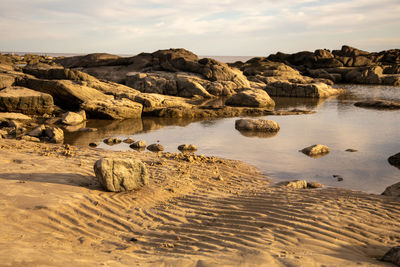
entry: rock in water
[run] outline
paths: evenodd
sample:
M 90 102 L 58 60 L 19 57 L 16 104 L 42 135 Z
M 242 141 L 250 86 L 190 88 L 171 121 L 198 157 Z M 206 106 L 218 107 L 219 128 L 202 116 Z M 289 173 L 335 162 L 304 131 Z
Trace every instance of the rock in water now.
M 398 183 L 396 183 L 390 186 L 388 186 L 382 194 L 382 195 L 391 196 L 399 196 L 400 198 L 400 182 Z
M 146 142 L 144 140 L 141 140 L 137 141 L 131 144 L 130 147 L 131 148 L 136 149 L 145 148 L 146 146 Z
M 396 153 L 398 154 L 393 155 L 388 158 L 388 162 L 392 165 L 398 167 L 400 167 L 400 153 Z
M 78 113 L 73 112 L 69 111 L 63 114 L 62 117 L 62 123 L 68 125 L 76 125 L 81 123 L 86 120 L 86 114 L 84 110 L 83 110 Z
M 400 102 L 396 101 L 378 100 L 368 100 L 366 101 L 356 102 L 354 105 L 358 107 L 374 108 L 379 109 L 400 109 Z
M 393 247 L 383 256 L 382 261 L 390 262 L 398 266 L 400 266 L 400 246 L 395 246 L 397 247 Z
M 149 183 L 149 177 L 146 166 L 142 162 L 138 160 L 133 159 L 111 158 L 104 158 L 97 161 L 94 165 L 94 169 L 96 176 L 101 184 L 106 190 L 115 192 L 128 191 L 138 189 Z
M 196 145 L 190 144 L 183 144 L 178 146 L 178 150 L 183 151 L 196 151 L 198 149 Z
M 280 130 L 280 127 L 278 123 L 274 121 L 270 120 L 266 120 L 260 119 L 256 120 L 250 119 L 240 119 L 235 121 L 235 127 L 237 130 L 244 131 L 257 131 L 272 132 L 276 132 Z
M 274 100 L 268 95 L 268 93 L 263 90 L 259 89 L 247 89 L 235 95 L 234 95 L 226 101 L 226 105 L 234 106 L 255 107 L 268 107 L 272 108 L 276 105 L 275 104 Z
M 330 151 L 329 147 L 320 144 L 316 144 L 305 148 L 301 150 L 301 152 L 311 157 L 320 156 L 324 155 L 330 152 Z
M 165 148 L 161 145 L 159 144 L 152 144 L 148 146 L 147 145 L 147 149 L 150 151 L 155 152 L 163 151 L 164 149 Z

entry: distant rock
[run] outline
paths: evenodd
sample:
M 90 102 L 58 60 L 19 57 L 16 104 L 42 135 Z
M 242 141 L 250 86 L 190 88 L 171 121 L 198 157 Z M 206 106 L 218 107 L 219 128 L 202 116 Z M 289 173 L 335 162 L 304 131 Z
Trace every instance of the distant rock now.
M 183 144 L 178 146 L 178 150 L 183 151 L 197 151 L 197 149 L 198 149 L 196 145 L 192 144 Z
M 396 183 L 390 186 L 388 186 L 382 194 L 382 195 L 391 196 L 396 196 L 400 197 L 400 182 Z
M 24 114 L 33 115 L 37 115 L 50 114 L 53 112 L 54 105 L 52 96 L 48 94 L 39 92 L 22 87 L 9 87 L 0 91 L 0 111 L 5 112 L 20 112 Z
M 357 102 L 353 105 L 360 107 L 372 108 L 379 109 L 400 109 L 400 102 L 383 100 L 368 100 L 364 101 Z
M 388 162 L 392 165 L 400 168 L 400 153 L 396 153 L 398 154 L 393 155 L 388 158 Z
M 97 161 L 94 165 L 94 171 L 98 180 L 103 187 L 108 191 L 117 192 L 135 190 L 140 188 L 149 183 L 149 177 L 146 166 L 139 160 L 122 158 L 104 158 Z
M 357 151 L 359 150 L 350 148 L 345 150 L 347 152 L 359 152 Z
M 148 146 L 147 145 L 147 149 L 150 151 L 156 152 L 163 151 L 164 149 L 164 147 L 162 145 L 158 144 L 152 144 Z
M 396 246 L 394 247 L 393 247 L 383 256 L 382 261 L 389 262 L 394 264 L 398 266 L 400 266 L 400 246 Z
M 246 131 L 253 131 L 272 132 L 276 132 L 280 130 L 280 127 L 278 123 L 274 121 L 270 120 L 256 119 L 258 120 L 252 119 L 239 119 L 235 121 L 235 127 L 237 130 Z
M 316 144 L 305 148 L 301 150 L 301 152 L 311 157 L 316 157 L 320 156 L 325 155 L 330 152 L 330 151 L 329 147 L 320 144 Z
M 112 145 L 118 144 L 122 142 L 121 141 L 119 138 L 107 138 L 103 140 L 104 143 L 111 146 Z
M 84 110 L 83 110 L 79 112 L 78 113 L 69 111 L 63 114 L 61 120 L 62 123 L 68 125 L 76 125 L 81 123 L 86 120 L 86 114 Z
M 231 97 L 226 101 L 226 105 L 234 106 L 255 107 L 268 107 L 273 108 L 275 105 L 274 99 L 273 101 L 268 94 L 268 93 L 263 90 L 259 89 L 249 89 L 242 91 Z
M 97 147 L 99 144 L 96 142 L 92 142 L 88 144 L 90 145 L 88 146 L 93 147 Z

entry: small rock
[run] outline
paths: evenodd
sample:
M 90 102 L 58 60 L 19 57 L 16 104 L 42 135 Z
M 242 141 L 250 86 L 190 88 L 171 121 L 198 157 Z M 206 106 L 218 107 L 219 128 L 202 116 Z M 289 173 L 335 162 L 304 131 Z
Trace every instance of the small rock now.
M 107 138 L 103 140 L 103 142 L 110 146 L 113 145 L 121 143 L 121 140 L 117 138 Z
M 183 144 L 178 146 L 178 150 L 183 151 L 196 151 L 198 149 L 196 145 L 190 144 Z
M 64 134 L 63 130 L 57 127 L 46 126 L 45 129 L 45 134 L 48 139 L 49 137 L 49 142 L 56 143 L 63 143 L 64 139 Z
M 388 162 L 392 165 L 398 167 L 400 167 L 400 153 L 396 153 L 398 154 L 393 155 L 388 158 Z
M 146 142 L 144 140 L 141 140 L 137 141 L 131 144 L 130 147 L 131 148 L 135 149 L 142 148 L 146 148 Z
M 337 178 L 338 181 L 342 181 L 345 179 L 340 175 L 333 175 L 334 178 Z
M 321 183 L 315 182 L 307 182 L 307 188 L 312 188 L 310 189 L 319 188 L 323 188 L 323 185 Z
M 272 132 L 276 132 L 280 130 L 280 127 L 278 123 L 274 121 L 270 120 L 266 120 L 260 119 L 256 120 L 250 119 L 240 119 L 235 121 L 235 129 L 245 131 L 255 131 Z
M 100 144 L 93 142 L 92 142 L 88 144 L 90 145 L 88 146 L 92 147 L 96 147 Z
M 162 145 L 158 144 L 152 144 L 148 146 L 147 145 L 147 149 L 150 151 L 156 152 L 163 151 L 164 149 L 164 147 Z
M 329 147 L 320 144 L 316 144 L 305 148 L 301 150 L 301 152 L 311 157 L 313 157 L 325 155 L 330 152 L 330 151 Z
M 281 186 L 288 187 L 296 189 L 305 189 L 307 188 L 307 184 L 306 180 L 294 180 L 292 181 L 286 181 L 278 183 L 277 186 Z
M 36 142 L 40 142 L 40 139 L 39 138 L 27 135 L 23 136 L 22 135 L 21 140 Z
M 390 186 L 388 186 L 382 194 L 382 195 L 391 196 L 395 196 L 400 197 L 400 182 L 396 183 Z
M 84 110 L 83 110 L 78 113 L 73 112 L 69 111 L 63 114 L 61 120 L 62 123 L 68 125 L 76 125 L 81 123 L 86 120 L 86 114 Z
M 350 148 L 345 150 L 347 152 L 358 152 L 358 150 L 357 149 L 353 149 Z
M 104 158 L 97 161 L 94 165 L 94 169 L 96 176 L 101 184 L 106 190 L 115 192 L 128 191 L 138 189 L 149 183 L 149 177 L 146 166 L 141 161 L 133 159 L 119 158 Z
M 128 138 L 122 141 L 125 143 L 130 144 L 131 144 L 135 142 L 136 141 L 132 138 Z
M 395 246 L 397 247 L 393 247 L 383 256 L 382 261 L 389 262 L 390 262 L 398 266 L 400 266 L 400 246 Z

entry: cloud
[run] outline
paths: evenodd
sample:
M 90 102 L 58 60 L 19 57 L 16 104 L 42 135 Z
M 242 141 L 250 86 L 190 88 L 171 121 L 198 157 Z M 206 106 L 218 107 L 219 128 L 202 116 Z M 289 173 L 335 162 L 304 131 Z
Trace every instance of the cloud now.
M 0 4 L 0 50 L 7 50 L 20 47 L 26 50 L 45 51 L 88 52 L 92 49 L 116 53 L 137 53 L 159 45 L 165 47 L 179 46 L 194 50 L 194 52 L 210 54 L 263 55 L 268 51 L 284 50 L 289 52 L 304 49 L 313 49 L 320 46 L 334 48 L 344 43 L 358 43 L 362 49 L 376 48 L 385 49 L 400 45 L 395 37 L 400 27 L 400 2 L 396 0 L 350 0 L 346 1 L 312 0 L 249 0 L 245 2 L 241 0 L 202 1 L 198 0 L 116 0 L 112 1 L 102 0 L 2 0 Z M 42 45 L 38 47 L 32 47 L 32 40 Z M 69 42 L 64 41 L 69 38 Z

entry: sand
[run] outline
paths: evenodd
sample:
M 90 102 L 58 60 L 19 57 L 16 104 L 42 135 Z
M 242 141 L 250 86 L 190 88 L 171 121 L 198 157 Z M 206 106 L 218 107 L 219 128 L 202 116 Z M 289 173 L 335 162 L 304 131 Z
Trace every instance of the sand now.
M 334 188 L 321 189 L 291 189 L 271 186 L 268 180 L 253 167 L 237 161 L 207 157 L 192 158 L 176 154 L 127 151 L 117 152 L 88 148 L 65 148 L 61 145 L 41 144 L 26 141 L 0 140 L 0 266 L 394 266 L 379 260 L 390 247 L 398 245 L 400 238 L 400 199 Z M 137 158 L 146 163 L 151 177 L 150 184 L 135 192 L 114 193 L 103 191 L 94 176 L 93 165 L 96 160 L 104 156 Z

